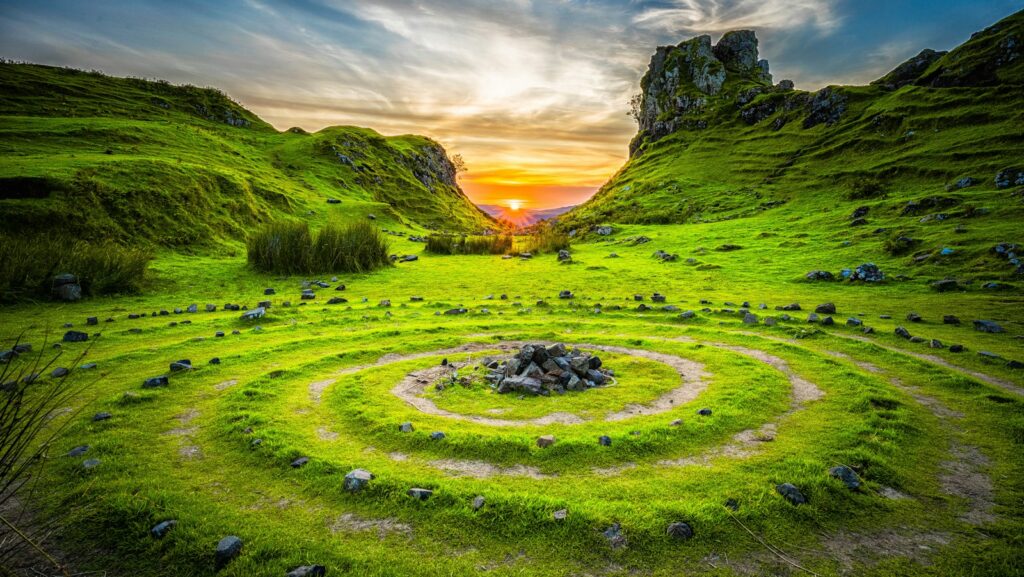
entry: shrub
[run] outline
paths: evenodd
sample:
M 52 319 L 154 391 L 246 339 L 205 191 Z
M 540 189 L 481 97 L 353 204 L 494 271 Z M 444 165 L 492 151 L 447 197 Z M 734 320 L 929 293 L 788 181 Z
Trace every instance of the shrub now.
M 148 263 L 153 258 L 148 249 L 125 247 L 111 243 L 93 243 L 57 236 L 41 236 L 28 237 L 0 235 L 0 298 L 7 300 L 29 297 L 49 297 L 53 277 L 58 274 L 69 273 L 77 276 L 84 295 L 98 295 L 139 292 L 144 282 Z
M 513 237 L 509 235 L 484 235 L 472 236 L 464 235 L 460 236 L 452 235 L 431 235 L 427 238 L 426 251 L 436 254 L 452 255 L 457 254 L 473 254 L 477 255 L 498 254 L 504 254 L 512 251 Z
M 37 376 L 47 373 L 63 353 L 48 354 L 45 344 L 37 354 L 20 348 L 15 340 L 0 368 L 0 427 L 0 507 L 5 513 L 0 529 L 0 574 L 30 574 L 13 571 L 33 567 L 37 561 L 51 564 L 61 575 L 71 575 L 63 565 L 43 549 L 40 543 L 55 531 L 59 531 L 73 512 L 74 505 L 54 513 L 37 511 L 32 515 L 22 515 L 19 503 L 32 494 L 47 489 L 39 474 L 56 442 L 78 415 L 81 409 L 64 416 L 62 409 L 80 402 L 90 383 L 78 384 L 66 376 L 41 380 Z M 89 352 L 87 348 L 70 365 L 72 372 Z
M 882 182 L 876 178 L 866 177 L 860 177 L 853 182 L 850 189 L 846 194 L 846 198 L 850 200 L 855 200 L 875 198 L 884 194 L 884 186 Z
M 389 248 L 387 241 L 379 229 L 370 223 L 358 222 L 348 225 L 328 224 L 314 235 L 305 222 L 276 221 L 265 225 L 250 236 L 247 243 L 248 261 L 257 270 L 282 274 L 347 273 L 364 273 L 386 266 L 390 263 L 388 254 Z
M 570 238 L 566 232 L 560 231 L 548 225 L 539 228 L 527 238 L 523 244 L 522 252 L 528 252 L 532 254 L 547 253 L 557 252 L 561 250 L 568 250 L 570 247 Z

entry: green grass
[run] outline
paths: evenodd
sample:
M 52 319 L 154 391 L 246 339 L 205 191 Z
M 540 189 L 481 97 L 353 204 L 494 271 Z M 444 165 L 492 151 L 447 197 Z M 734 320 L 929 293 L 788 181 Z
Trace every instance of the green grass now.
M 72 371 L 69 384 L 91 386 L 53 421 L 69 428 L 43 461 L 40 492 L 25 498 L 37 515 L 64 514 L 59 547 L 78 572 L 176 577 L 213 575 L 213 548 L 224 535 L 240 535 L 244 549 L 220 576 L 281 575 L 298 565 L 325 564 L 329 575 L 418 576 L 489 574 L 504 576 L 800 574 L 791 564 L 767 552 L 766 541 L 816 575 L 1019 577 L 1024 530 L 1024 373 L 1008 360 L 1024 361 L 1024 291 L 1011 263 L 991 249 L 1000 241 L 1024 245 L 1020 191 L 995 189 L 990 177 L 1020 149 L 1018 92 L 1007 88 L 844 88 L 851 106 L 839 125 L 803 130 L 796 115 L 777 133 L 739 123 L 734 107 L 710 107 L 714 129 L 679 133 L 645 146 L 595 198 L 568 217 L 567 225 L 514 241 L 532 260 L 431 250 L 410 239 L 433 227 L 462 232 L 485 227 L 452 190 L 435 187 L 433 197 L 409 181 L 428 164 L 444 166 L 419 137 L 384 138 L 362 128 L 276 133 L 215 92 L 43 68 L 4 66 L 1 176 L 20 196 L 0 200 L 8 229 L 27 222 L 81 222 L 89 234 L 164 244 L 149 265 L 145 291 L 66 304 L 21 302 L 0 307 L 0 339 L 9 344 L 22 335 L 40 350 L 68 323 L 81 330 L 87 316 L 114 320 L 89 327 L 89 343 L 61 343 L 67 359 L 85 350 L 97 369 Z M 600 355 L 619 377 L 614 386 L 548 397 L 496 396 L 479 379 L 437 391 L 423 372 L 446 360 L 464 363 L 519 341 L 618 347 Z M 335 262 L 346 235 L 328 223 L 367 223 L 372 212 L 395 252 L 420 258 L 370 272 L 347 272 L 311 300 L 299 300 L 311 259 Z M 670 355 L 703 365 L 705 387 L 696 397 L 653 414 L 638 409 L 681 384 L 674 368 L 624 350 Z M 300 249 L 282 256 L 269 250 L 274 234 L 255 234 L 256 254 L 278 272 L 259 272 L 241 252 L 243 234 L 280 221 Z M 874 261 L 887 275 L 883 283 L 808 282 L 807 271 L 853 268 Z M 422 397 L 461 418 L 422 412 L 392 392 L 405 379 L 424 380 Z M 989 32 L 946 59 L 968 71 L 991 42 Z M 189 358 L 196 370 L 172 374 L 167 388 L 143 389 L 142 382 Z M 357 467 L 376 474 L 366 491 L 346 493 L 342 476 Z M 856 469 L 864 487 L 851 492 L 827 472 L 840 463 Z M 251 306 L 270 299 L 267 316 L 247 322 L 221 303 Z M 569 413 L 583 421 L 495 425 L 472 416 L 519 421 Z M 834 326 L 808 323 L 808 313 L 823 302 L 837 305 Z M 933 196 L 947 198 L 943 207 L 904 215 L 906 202 Z M 798 486 L 810 503 L 792 506 L 774 491 L 784 481 Z M 337 147 L 362 151 L 359 172 L 331 160 Z M 681 543 L 665 535 L 669 522 L 691 523 L 695 538 Z M 613 550 L 601 534 L 619 522 L 629 546 Z M 1007 330 L 996 335 L 972 330 L 973 319 L 993 319 Z M 762 322 L 792 302 L 804 308 L 771 327 Z M 930 283 L 950 276 L 964 282 L 962 290 L 938 293 Z M 150 537 L 150 527 L 169 518 L 179 523 L 163 540 Z M 217 312 L 158 314 L 193 304 L 218 304 Z M 567 247 L 573 226 L 573 267 L 560 266 L 554 252 Z M 983 183 L 948 192 L 944 184 L 966 174 Z M 852 211 L 866 205 L 868 226 L 850 226 Z M 435 491 L 422 503 L 405 494 L 413 486 Z M 748 325 L 739 310 L 745 300 L 761 322 Z M 589 225 L 615 223 L 610 236 L 592 235 Z M 223 125 L 227 113 L 252 122 L 248 128 Z M 900 325 L 927 342 L 911 342 L 893 334 Z M 624 419 L 607 418 L 628 406 L 641 414 Z M 63 456 L 82 443 L 91 447 L 82 458 Z M 671 263 L 651 257 L 657 249 L 680 257 Z M 558 442 L 543 449 L 535 441 L 550 433 Z M 346 303 L 328 304 L 343 283 Z M 100 459 L 98 468 L 83 470 L 83 458 Z M 857 317 L 875 333 L 845 324 Z M 340 206 L 324 204 L 339 189 Z
M 109 242 L 95 243 L 78 240 L 58 234 L 28 238 L 0 234 L 0 301 L 12 301 L 22 299 L 50 299 L 53 277 L 60 274 L 70 274 L 76 277 L 84 296 L 92 296 L 140 292 L 146 284 L 146 271 L 153 254 L 145 249 L 123 247 Z
M 390 262 L 388 241 L 377 227 L 367 222 L 356 222 L 344 225 L 329 223 L 315 233 L 311 232 L 307 223 L 280 221 L 264 225 L 249 237 L 247 245 L 248 262 L 258 271 L 285 274 L 349 273 L 364 273 L 388 266 Z
M 301 130 L 279 132 L 217 91 L 44 66 L 0 63 L 0 118 L 0 224 L 6 232 L 28 236 L 54 227 L 78 237 L 182 247 L 237 247 L 237 242 L 262 222 L 281 217 L 301 218 L 318 227 L 328 222 L 364 220 L 372 213 L 381 226 L 473 232 L 496 225 L 472 204 L 455 184 L 455 170 L 439 143 L 413 135 L 386 137 L 363 127 L 330 127 L 310 135 Z
M 153 288 L 145 294 L 57 306 L 5 306 L 5 338 L 25 329 L 36 344 L 43 330 L 90 316 L 114 317 L 88 355 L 104 377 L 91 389 L 89 410 L 75 419 L 46 471 L 52 491 L 36 501 L 44 509 L 72 501 L 89 506 L 71 525 L 68 544 L 87 568 L 148 575 L 209 575 L 213 544 L 227 533 L 243 537 L 245 550 L 223 575 L 277 575 L 301 563 L 325 563 L 332 571 L 376 575 L 458 575 L 487 565 L 496 574 L 550 575 L 631 570 L 670 576 L 681 564 L 709 574 L 733 574 L 723 561 L 717 571 L 700 561 L 709 555 L 772 565 L 721 505 L 730 498 L 740 501 L 739 520 L 822 575 L 838 574 L 841 565 L 820 543 L 841 529 L 861 534 L 926 531 L 946 535 L 927 568 L 888 554 L 859 554 L 858 575 L 1012 574 L 1021 523 L 1020 444 L 1024 439 L 1019 397 L 936 365 L 845 337 L 862 334 L 841 322 L 857 312 L 878 331 L 870 340 L 886 347 L 937 355 L 948 362 L 1022 385 L 1020 372 L 977 356 L 978 349 L 1020 359 L 1019 292 L 935 293 L 921 282 L 895 280 L 880 286 L 804 282 L 787 271 L 813 267 L 819 257 L 798 248 L 780 248 L 787 236 L 759 237 L 759 218 L 690 227 L 620 226 L 611 241 L 576 243 L 573 255 L 583 266 L 561 267 L 552 255 L 525 261 L 489 256 L 433 256 L 368 274 L 344 275 L 350 306 L 324 305 L 332 287 L 304 306 L 297 306 L 301 277 L 282 278 L 252 272 L 241 257 L 212 258 L 163 253 L 152 263 Z M 609 367 L 623 370 L 620 385 L 550 398 L 522 399 L 488 394 L 483 388 L 425 393 L 444 409 L 471 415 L 530 418 L 556 411 L 574 412 L 591 419 L 580 425 L 494 427 L 419 413 L 389 393 L 404 374 L 439 364 L 438 351 L 466 342 L 497 343 L 513 339 L 618 345 L 672 354 L 704 363 L 710 385 L 696 400 L 661 414 L 605 423 L 602 416 L 677 385 L 679 376 L 660 364 L 627 355 L 603 354 Z M 636 312 L 632 294 L 659 291 L 680 309 L 724 308 L 724 301 L 779 304 L 837 302 L 840 325 L 790 343 L 791 335 L 807 326 L 802 317 L 775 328 L 744 325 L 736 314 L 702 313 L 689 322 L 663 311 Z M 957 518 L 968 504 L 943 492 L 938 480 L 952 440 L 978 447 L 988 459 L 997 519 L 984 526 L 985 537 Z M 256 302 L 266 286 L 279 291 L 259 332 L 229 311 L 127 321 L 126 314 L 200 302 Z M 825 398 L 790 413 L 790 385 L 783 372 L 717 343 L 767 351 L 825 392 Z M 745 457 L 713 457 L 736 433 L 775 421 L 776 437 Z M 914 334 L 967 345 L 970 351 L 959 355 L 900 340 L 891 331 L 912 310 L 924 315 L 926 323 L 907 325 Z M 940 418 L 887 380 L 890 375 L 964 414 L 956 423 Z M 141 390 L 142 378 L 165 373 L 169 361 L 190 357 L 199 369 L 172 377 L 168 389 Z M 826 475 L 835 462 L 857 466 L 869 489 L 851 494 Z M 353 495 L 340 490 L 343 474 L 359 466 L 377 475 L 369 490 Z M 655 246 L 721 266 L 713 271 L 649 258 Z M 793 508 L 773 492 L 774 483 L 793 482 L 811 498 L 810 505 Z M 103 464 L 90 474 L 62 452 L 84 442 Z M 683 544 L 671 543 L 663 528 L 677 519 L 692 523 L 698 536 Z M 630 547 L 612 552 L 599 534 L 613 522 L 622 523 Z M 1010 334 L 978 334 L 968 326 L 973 318 L 995 318 Z M 392 353 L 425 357 L 338 374 Z M 148 528 L 170 517 L 180 525 L 161 542 L 148 537 Z M 824 353 L 834 350 L 877 365 L 885 374 L 872 373 Z M 426 503 L 413 502 L 403 494 L 413 485 L 436 490 Z M 729 239 L 745 249 L 699 255 L 696 246 L 718 246 Z M 449 471 L 481 464 L 500 475 L 480 478 Z M 901 502 L 884 499 L 875 492 L 884 485 L 914 496 Z M 667 466 L 660 462 L 707 456 L 707 465 Z M 557 436 L 556 446 L 542 451 L 533 442 L 541 433 Z M 749 267 L 750 255 L 768 251 L 780 257 Z M 471 310 L 466 316 L 434 316 L 459 304 Z M 965 326 L 941 325 L 940 314 L 958 314 Z M 309 385 L 331 379 L 316 403 Z M 93 424 L 87 416 L 104 409 L 115 416 Z M 476 494 L 488 499 L 481 513 L 469 508 Z M 619 241 L 641 235 L 655 239 L 644 246 Z M 300 455 L 312 459 L 302 470 L 288 467 Z M 563 506 L 571 513 L 561 524 L 550 517 Z M 414 252 L 415 243 L 398 239 L 398 252 Z M 562 288 L 576 293 L 570 301 L 555 298 Z M 412 434 L 397 431 L 402 421 L 414 422 Z M 613 437 L 611 448 L 597 445 L 599 435 Z M 447 433 L 443 442 L 428 438 L 435 429 Z M 715 411 L 710 418 L 695 415 L 705 405 Z
M 426 252 L 449 255 L 460 254 L 466 255 L 505 254 L 512 250 L 513 240 L 512 235 L 506 235 L 460 236 L 441 234 L 434 234 L 427 237 L 425 247 Z

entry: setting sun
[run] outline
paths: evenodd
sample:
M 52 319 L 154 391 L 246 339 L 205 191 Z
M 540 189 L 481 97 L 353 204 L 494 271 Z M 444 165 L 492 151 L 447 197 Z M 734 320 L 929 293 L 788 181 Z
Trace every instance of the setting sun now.
M 523 204 L 521 200 L 514 199 L 508 201 L 508 206 L 511 211 L 519 211 Z

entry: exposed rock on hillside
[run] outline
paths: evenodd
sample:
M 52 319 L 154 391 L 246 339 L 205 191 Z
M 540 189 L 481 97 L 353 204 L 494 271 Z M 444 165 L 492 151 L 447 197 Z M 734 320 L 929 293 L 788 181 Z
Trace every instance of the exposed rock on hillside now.
M 711 37 L 707 35 L 698 36 L 674 46 L 659 46 L 651 60 L 648 71 L 641 81 L 641 92 L 636 115 L 640 131 L 631 145 L 631 152 L 635 152 L 644 142 L 652 142 L 681 129 L 706 129 L 709 125 L 703 113 L 720 94 L 725 101 L 733 98 L 745 105 L 761 93 L 772 90 L 768 61 L 758 59 L 758 39 L 752 30 L 727 32 L 716 45 L 712 45 Z M 792 88 L 792 82 L 784 81 L 777 90 L 783 91 Z M 729 90 L 729 80 L 735 80 L 735 91 Z

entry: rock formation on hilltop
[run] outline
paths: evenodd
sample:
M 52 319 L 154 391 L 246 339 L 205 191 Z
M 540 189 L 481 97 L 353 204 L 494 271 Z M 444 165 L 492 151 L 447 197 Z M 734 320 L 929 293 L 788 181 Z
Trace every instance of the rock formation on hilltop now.
M 661 223 L 704 222 L 743 217 L 829 197 L 840 203 L 887 197 L 905 202 L 934 188 L 976 192 L 983 183 L 990 190 L 1016 190 L 1020 168 L 1021 101 L 1024 85 L 1024 9 L 973 35 L 969 41 L 948 51 L 922 50 L 868 86 L 837 85 L 810 92 L 797 89 L 789 79 L 773 83 L 767 62 L 758 57 L 759 42 L 753 31 L 727 32 L 716 44 L 706 35 L 656 49 L 631 105 L 640 129 L 630 144 L 630 159 L 591 199 L 560 218 L 561 227 L 584 229 L 606 223 Z M 1005 206 L 1024 198 L 1024 187 L 1015 196 L 991 201 L 992 206 Z
M 727 85 L 727 80 L 733 78 L 749 87 L 770 87 L 772 79 L 767 60 L 758 60 L 758 41 L 754 32 L 749 30 L 727 32 L 716 45 L 712 45 L 710 36 L 702 35 L 673 46 L 658 47 L 641 82 L 641 93 L 636 112 L 640 133 L 631 146 L 632 153 L 644 142 L 656 140 L 681 128 L 706 128 L 707 124 L 700 114 L 709 104 L 711 97 L 719 95 Z

